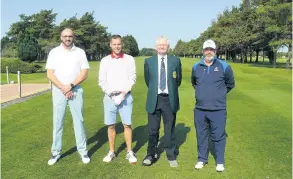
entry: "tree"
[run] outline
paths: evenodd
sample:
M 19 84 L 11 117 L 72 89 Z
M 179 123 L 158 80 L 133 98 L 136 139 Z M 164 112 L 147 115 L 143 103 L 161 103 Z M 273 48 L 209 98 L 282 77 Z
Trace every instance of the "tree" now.
M 9 43 L 5 45 L 5 46 L 1 51 L 1 57 L 7 57 L 9 58 L 14 57 L 14 58 L 18 56 L 17 47 L 18 46 L 14 43 L 10 43 L 9 41 Z
M 176 44 L 174 49 L 173 52 L 174 54 L 178 56 L 182 56 L 186 54 L 184 52 L 185 46 L 183 45 L 185 45 L 183 41 L 180 39 Z
M 257 55 L 256 62 L 258 62 L 259 53 L 263 54 L 267 54 L 272 64 L 275 66 L 276 62 L 276 52 L 280 47 L 287 46 L 289 50 L 288 55 L 289 57 L 292 53 L 292 8 L 291 10 L 292 0 L 243 0 L 239 7 L 233 7 L 230 11 L 227 9 L 223 11 L 223 13 L 219 14 L 217 20 L 213 20 L 211 26 L 206 29 L 198 38 L 185 43 L 180 40 L 177 43 L 174 49 L 174 53 L 179 56 L 186 55 L 196 55 L 201 53 L 201 47 L 203 42 L 208 39 L 212 39 L 216 41 L 217 47 L 217 54 L 221 57 L 224 53 L 227 59 L 236 60 L 237 57 L 240 57 L 241 62 L 248 62 L 248 56 L 250 56 L 250 62 L 252 62 L 252 57 L 255 53 Z M 288 58 L 287 66 L 289 66 L 291 58 Z
M 142 56 L 152 56 L 156 55 L 156 50 L 152 48 L 143 48 L 142 50 L 141 48 L 139 55 Z
M 270 40 L 269 41 L 269 46 L 271 47 L 272 51 L 272 59 L 274 67 L 275 67 L 276 61 L 276 54 L 278 49 L 283 46 L 287 46 L 289 50 L 289 54 L 292 50 L 292 44 L 291 46 L 292 40 L 292 2 L 284 0 L 269 0 L 264 2 L 262 1 L 258 1 L 258 6 L 257 13 L 263 23 L 265 36 L 266 35 Z M 288 60 L 290 64 L 290 59 Z
M 38 59 L 44 59 L 46 56 L 48 52 L 47 51 L 48 47 L 52 44 L 56 44 L 57 42 L 56 37 L 54 37 L 54 29 L 55 27 L 54 22 L 57 14 L 52 12 L 54 11 L 52 10 L 42 10 L 38 13 L 34 14 L 28 16 L 24 14 L 19 15 L 20 19 L 20 21 L 16 22 L 11 25 L 10 29 L 7 33 L 7 37 L 10 39 L 10 43 L 14 43 L 16 44 L 19 39 L 19 34 L 25 32 L 25 31 L 31 34 L 38 42 L 39 48 L 38 53 L 37 55 Z
M 63 29 L 66 28 L 72 28 L 75 34 L 75 44 L 80 47 L 84 49 L 89 60 L 100 59 L 106 54 L 110 52 L 109 42 L 109 38 L 110 34 L 107 32 L 107 28 L 95 21 L 94 16 L 94 12 L 88 13 L 90 12 L 87 12 L 79 19 L 75 16 L 72 17 L 63 21 L 57 29 L 58 34 L 60 34 Z
M 1 42 L 1 50 L 5 48 L 5 46 L 6 48 L 9 42 L 9 38 L 6 36 L 4 37 L 2 37 Z
M 175 55 L 172 48 L 169 48 L 167 53 L 170 55 Z M 155 53 L 156 55 L 156 50 Z
M 24 33 L 20 33 L 19 38 L 18 36 L 18 41 L 17 46 L 18 56 L 22 61 L 26 61 L 31 62 L 36 60 L 38 55 L 39 48 L 37 40 L 31 32 L 25 31 Z
M 78 19 L 76 14 L 70 18 L 64 20 L 58 25 L 54 24 L 57 13 L 55 13 L 51 10 L 41 10 L 40 12 L 31 15 L 19 14 L 20 20 L 12 24 L 8 32 L 6 37 L 2 38 L 1 42 L 2 44 L 1 51 L 1 55 L 14 56 L 16 50 L 23 60 L 32 60 L 37 58 L 42 60 L 47 58 L 49 51 L 60 43 L 60 33 L 66 28 L 71 28 L 74 32 L 76 37 L 74 43 L 81 48 L 84 49 L 89 60 L 98 60 L 110 52 L 110 48 L 109 41 L 111 34 L 107 32 L 107 28 L 94 19 L 94 12 L 87 12 Z M 134 37 L 129 35 L 124 38 L 126 42 L 125 50 L 130 54 L 134 56 L 138 56 L 139 52 L 137 43 Z M 23 44 L 29 41 L 29 48 L 25 49 Z M 33 50 L 30 53 L 28 49 Z
M 127 35 L 123 37 L 122 38 L 123 46 L 122 48 L 123 52 L 132 56 L 134 56 L 134 57 L 139 55 L 139 50 L 138 45 L 135 38 L 131 35 Z

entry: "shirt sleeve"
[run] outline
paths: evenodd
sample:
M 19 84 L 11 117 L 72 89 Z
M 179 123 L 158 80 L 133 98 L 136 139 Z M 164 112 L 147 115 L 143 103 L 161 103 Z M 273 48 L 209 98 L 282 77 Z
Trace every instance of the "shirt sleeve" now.
M 194 88 L 195 88 L 196 84 L 195 70 L 193 66 L 192 68 L 191 72 L 192 70 L 191 75 L 191 83 Z
M 48 55 L 47 61 L 46 64 L 46 69 L 50 69 L 54 70 L 55 68 L 54 59 L 53 55 L 54 57 L 53 53 L 54 54 L 52 50 L 51 50 Z
M 130 61 L 128 72 L 128 84 L 127 89 L 125 89 L 126 92 L 131 91 L 132 88 L 136 81 L 136 67 L 134 58 L 132 57 Z
M 98 77 L 98 82 L 99 86 L 103 89 L 101 90 L 108 95 L 112 92 L 108 90 L 110 89 L 109 88 L 107 82 L 107 78 L 106 65 L 105 60 L 102 59 L 100 63 L 100 65 Z
M 81 70 L 85 69 L 89 69 L 90 67 L 87 59 L 86 54 L 83 50 L 82 52 L 81 63 Z
M 231 67 L 229 66 L 228 66 L 225 72 L 225 81 L 227 89 L 227 93 L 229 92 L 235 87 L 235 83 L 233 71 Z
M 145 59 L 144 64 L 144 75 L 145 83 L 147 86 L 148 88 L 149 86 L 149 69 L 147 59 Z

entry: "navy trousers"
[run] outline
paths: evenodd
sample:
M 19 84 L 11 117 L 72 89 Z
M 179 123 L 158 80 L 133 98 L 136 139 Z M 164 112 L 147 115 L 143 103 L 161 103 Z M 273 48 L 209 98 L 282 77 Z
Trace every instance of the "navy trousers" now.
M 224 157 L 226 142 L 226 134 L 225 130 L 227 114 L 226 108 L 225 110 L 204 110 L 195 108 L 194 113 L 194 119 L 196 131 L 197 140 L 198 154 L 198 161 L 201 161 L 207 163 L 208 161 L 208 151 L 209 153 L 208 144 L 208 140 L 209 130 L 210 132 L 211 140 L 212 140 L 214 148 L 214 152 L 216 157 L 216 164 L 224 164 Z
M 160 95 L 158 95 L 158 100 L 155 112 L 153 113 L 148 113 L 148 133 L 149 137 L 148 144 L 147 155 L 152 157 L 158 152 L 157 150 L 157 146 L 159 139 L 159 134 L 161 119 L 161 115 L 163 116 L 164 130 L 164 146 L 168 160 L 173 161 L 171 160 L 176 160 L 176 156 L 175 151 L 176 147 L 175 142 L 175 137 L 174 132 L 176 120 L 176 113 L 173 113 L 170 104 L 169 98 L 168 96 L 164 97 Z

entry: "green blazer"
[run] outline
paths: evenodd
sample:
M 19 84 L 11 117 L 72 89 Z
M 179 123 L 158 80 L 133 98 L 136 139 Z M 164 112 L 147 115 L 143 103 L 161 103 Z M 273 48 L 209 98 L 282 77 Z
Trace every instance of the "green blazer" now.
M 173 113 L 176 113 L 180 108 L 178 91 L 178 87 L 180 86 L 182 79 L 182 70 L 180 58 L 176 57 L 172 55 L 167 55 L 167 72 L 168 74 L 166 75 L 168 88 L 169 98 L 170 103 Z M 146 110 L 148 113 L 152 113 L 155 111 L 157 103 L 158 87 L 158 80 L 159 82 L 158 75 L 159 68 L 158 65 L 158 55 L 145 59 L 144 66 L 144 74 L 145 82 L 148 88 L 147 98 L 146 105 Z

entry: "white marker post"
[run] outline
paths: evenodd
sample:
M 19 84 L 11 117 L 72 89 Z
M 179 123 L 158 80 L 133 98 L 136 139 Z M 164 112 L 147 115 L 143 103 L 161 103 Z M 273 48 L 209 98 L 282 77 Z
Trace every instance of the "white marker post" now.
M 19 97 L 21 97 L 21 76 L 20 71 L 16 72 L 18 73 L 18 89 Z
M 9 79 L 9 78 L 8 65 L 7 67 L 6 65 L 6 69 L 7 79 L 7 84 L 10 84 Z

